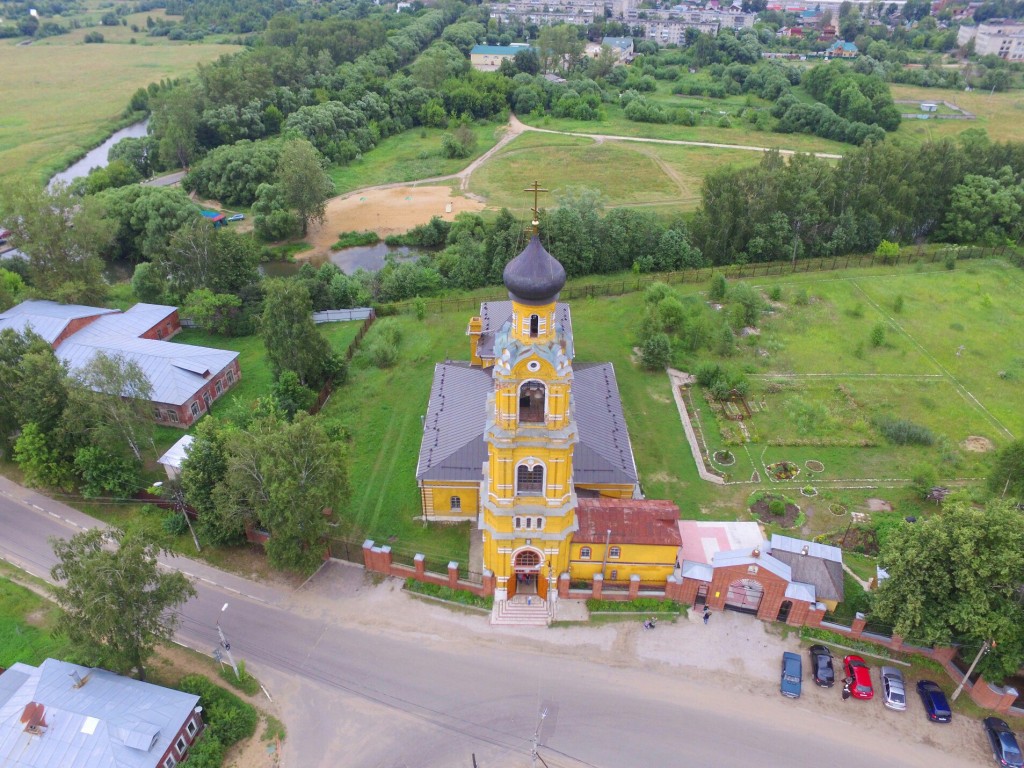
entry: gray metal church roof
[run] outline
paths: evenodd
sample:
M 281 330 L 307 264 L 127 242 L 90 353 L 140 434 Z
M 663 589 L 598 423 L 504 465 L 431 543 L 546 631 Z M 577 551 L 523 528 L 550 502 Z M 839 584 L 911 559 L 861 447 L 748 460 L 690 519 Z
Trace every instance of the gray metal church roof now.
M 48 658 L 38 667 L 17 663 L 0 676 L 0 765 L 16 768 L 154 768 L 199 701 L 197 696 L 120 676 L 101 669 L 91 669 Z M 40 733 L 28 733 L 23 718 L 31 704 L 45 725 Z M 78 687 L 71 673 L 75 673 L 86 682 Z
M 503 272 L 503 280 L 511 298 L 530 303 L 546 303 L 555 299 L 566 282 L 566 272 L 562 264 L 543 247 L 538 236 L 534 234 L 524 250 L 508 263 Z
M 446 363 L 436 365 L 417 469 L 417 479 L 480 482 L 483 478 L 482 466 L 487 459 L 487 446 L 483 438 L 487 417 L 487 397 L 493 388 L 492 371 L 469 367 L 468 363 Z M 574 367 L 572 394 L 579 439 L 574 452 L 574 483 L 581 485 L 608 483 L 630 484 L 637 482 L 637 472 L 612 363 L 592 363 Z

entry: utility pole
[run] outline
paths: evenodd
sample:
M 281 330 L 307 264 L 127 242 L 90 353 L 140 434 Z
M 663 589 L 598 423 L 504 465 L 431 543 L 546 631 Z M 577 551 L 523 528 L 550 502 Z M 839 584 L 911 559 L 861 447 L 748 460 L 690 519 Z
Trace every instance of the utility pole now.
M 548 713 L 546 706 L 540 714 L 537 726 L 532 739 L 531 758 L 531 765 L 536 768 L 538 759 L 545 768 L 549 768 L 547 764 L 537 751 L 539 744 L 540 734 L 544 721 Z
M 958 697 L 973 671 L 983 655 L 992 647 L 996 645 L 995 641 L 985 640 L 978 653 L 959 684 L 952 695 L 952 700 L 955 701 Z
M 603 559 L 601 571 L 602 579 L 606 579 L 606 569 L 608 557 L 611 533 L 611 529 L 607 529 L 606 534 L 606 542 Z
M 237 679 L 240 679 L 239 671 L 231 653 L 231 646 L 227 641 L 220 625 L 220 615 L 218 615 L 216 626 L 220 639 L 220 645 L 227 654 L 229 661 Z M 227 610 L 229 604 L 227 602 L 223 604 L 220 614 Z M 219 657 L 219 650 L 215 650 L 215 657 Z

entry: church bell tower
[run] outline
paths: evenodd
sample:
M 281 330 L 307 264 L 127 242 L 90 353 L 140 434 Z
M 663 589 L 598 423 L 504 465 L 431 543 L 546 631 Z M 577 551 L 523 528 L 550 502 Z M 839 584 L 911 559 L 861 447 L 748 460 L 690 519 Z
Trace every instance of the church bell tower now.
M 573 452 L 578 439 L 571 393 L 572 380 L 571 343 L 559 318 L 558 296 L 566 281 L 565 268 L 540 244 L 536 198 L 540 188 L 535 183 L 532 236 L 525 249 L 505 267 L 503 278 L 511 304 L 511 318 L 495 335 L 492 391 L 488 398 L 486 427 L 484 434 L 488 454 L 483 477 L 479 526 L 483 534 L 483 565 L 496 576 L 496 601 L 524 595 L 550 601 L 557 592 L 557 576 L 569 568 L 569 547 L 577 525 L 576 512 L 577 500 L 573 482 Z

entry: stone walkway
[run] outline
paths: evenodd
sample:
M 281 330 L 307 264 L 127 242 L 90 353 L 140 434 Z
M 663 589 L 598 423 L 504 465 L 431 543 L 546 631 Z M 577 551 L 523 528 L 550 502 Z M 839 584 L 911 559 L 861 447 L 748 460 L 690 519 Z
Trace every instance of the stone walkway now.
M 726 484 L 723 478 L 708 471 L 704 461 L 703 454 L 681 394 L 680 387 L 692 384 L 694 379 L 691 375 L 668 367 L 667 371 L 672 388 L 672 392 L 679 412 L 681 421 L 699 475 L 702 479 L 715 484 L 722 485 Z

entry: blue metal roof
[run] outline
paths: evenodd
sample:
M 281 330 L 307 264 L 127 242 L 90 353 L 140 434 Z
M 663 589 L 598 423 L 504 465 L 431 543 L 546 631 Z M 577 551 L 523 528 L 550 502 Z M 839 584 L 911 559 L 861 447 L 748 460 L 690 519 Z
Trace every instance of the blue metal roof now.
M 38 667 L 17 663 L 0 677 L 0 764 L 14 768 L 153 768 L 192 714 L 199 700 L 198 696 L 120 676 L 105 670 L 88 668 L 48 658 Z M 22 717 L 31 703 L 41 710 L 45 727 L 34 733 L 27 731 Z M 75 673 L 85 684 L 76 684 Z
M 518 52 L 531 49 L 531 46 L 527 44 L 514 44 L 506 46 L 476 45 L 471 49 L 471 54 L 488 55 L 509 55 L 513 56 Z

